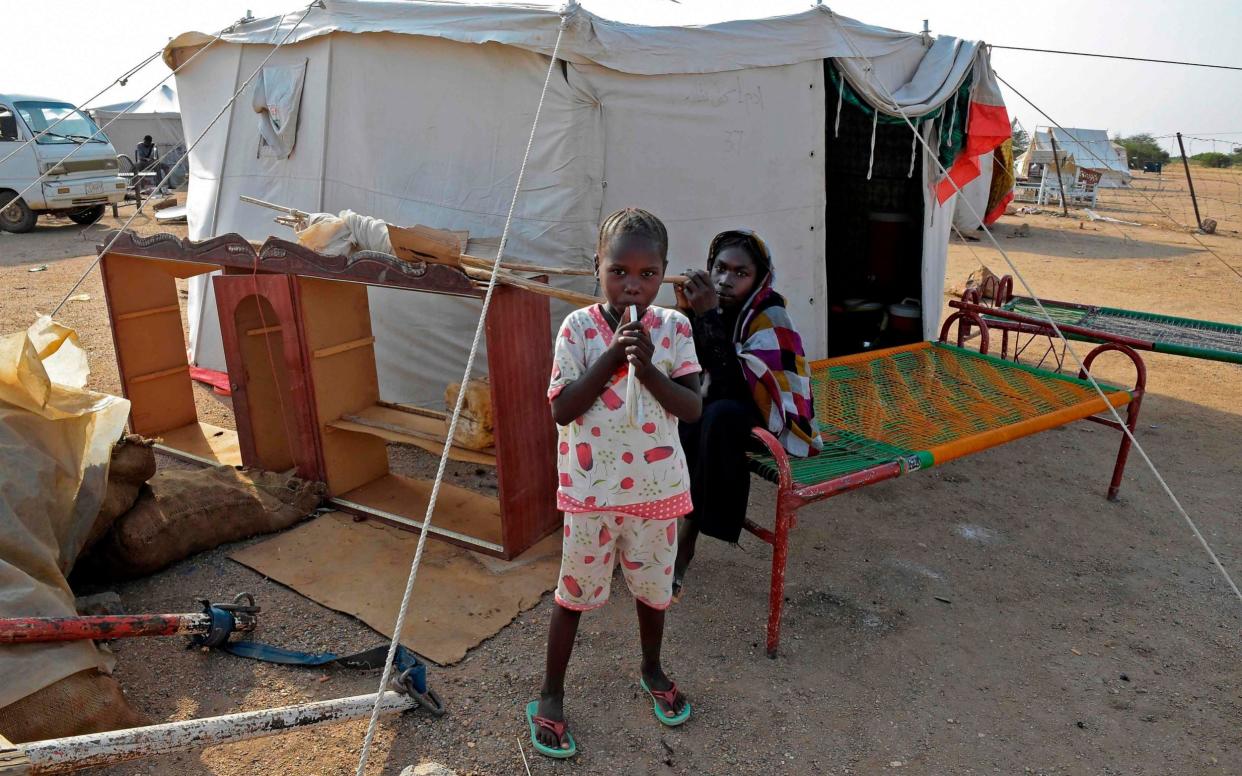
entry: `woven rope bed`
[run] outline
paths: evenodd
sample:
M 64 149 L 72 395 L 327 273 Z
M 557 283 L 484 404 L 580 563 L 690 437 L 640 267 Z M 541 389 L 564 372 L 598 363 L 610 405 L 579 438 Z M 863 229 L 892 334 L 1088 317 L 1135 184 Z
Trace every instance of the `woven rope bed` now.
M 1115 308 L 1099 307 L 1060 302 L 1043 301 L 1044 308 L 1056 323 L 1078 327 L 1143 342 L 1153 351 L 1242 364 L 1242 326 Z M 1045 318 L 1031 298 L 1018 296 L 1009 300 L 1001 309 L 1041 320 Z M 1101 341 L 1078 333 L 1066 332 L 1067 337 L 1084 341 Z M 989 318 L 989 324 L 1004 326 L 1003 322 Z
M 939 343 L 923 342 L 910 346 L 815 362 L 811 366 L 816 415 L 826 447 L 819 455 L 787 462 L 795 483 L 806 486 L 882 464 L 897 461 L 906 471 L 929 467 L 1027 435 L 1099 413 L 1107 407 L 1087 381 Z M 773 482 L 779 477 L 772 455 L 752 456 L 752 469 Z M 1102 385 L 1113 406 L 1123 406 L 1132 399 L 1129 391 Z
M 1103 399 L 1087 380 L 987 355 L 988 336 L 974 338 L 983 354 L 963 348 L 972 328 L 985 331 L 984 309 L 957 311 L 946 320 L 937 343 L 928 342 L 814 362 L 811 366 L 816 417 L 825 444 L 822 453 L 809 458 L 791 458 L 767 429 L 755 428 L 751 432 L 767 453 L 751 453 L 751 470 L 777 485 L 776 514 L 771 528 L 746 519 L 745 529 L 773 547 L 766 649 L 774 657 L 779 645 L 789 539 L 800 507 L 1082 419 L 1133 433 L 1145 387 L 1145 367 L 1134 349 L 1122 343 L 1099 344 L 1083 360 L 1087 370 L 1102 352 L 1119 352 L 1133 363 L 1136 379 L 1131 391 L 1101 384 Z M 1108 490 L 1110 500 L 1117 497 L 1131 439 L 1123 434 Z M 1123 423 L 1102 414 L 1110 405 L 1125 409 Z M 958 325 L 958 345 L 944 343 L 954 322 Z

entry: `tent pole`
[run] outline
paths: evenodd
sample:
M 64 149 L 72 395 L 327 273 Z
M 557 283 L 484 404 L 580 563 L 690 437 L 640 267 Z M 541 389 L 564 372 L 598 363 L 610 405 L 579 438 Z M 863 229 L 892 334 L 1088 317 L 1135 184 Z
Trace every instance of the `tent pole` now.
M 319 725 L 367 718 L 376 699 L 375 693 L 332 700 L 98 733 L 11 745 L 10 759 L 26 769 L 13 772 L 32 775 L 62 773 L 180 751 L 267 736 Z M 387 690 L 379 702 L 384 713 L 402 712 L 416 707 L 418 702 L 413 696 Z M 6 772 L 6 760 L 0 757 L 0 773 Z M 0 747 L 0 756 L 7 753 Z
M 1183 143 L 1182 135 L 1179 131 L 1176 135 L 1183 163 L 1196 218 L 1196 223 L 1199 230 L 1203 232 L 1203 225 L 1198 205 L 1190 170 Z
M 1050 127 L 1048 132 L 1051 143 L 1058 183 L 1060 190 L 1061 202 L 1064 216 L 1068 217 L 1067 201 L 1061 171 L 1053 127 Z

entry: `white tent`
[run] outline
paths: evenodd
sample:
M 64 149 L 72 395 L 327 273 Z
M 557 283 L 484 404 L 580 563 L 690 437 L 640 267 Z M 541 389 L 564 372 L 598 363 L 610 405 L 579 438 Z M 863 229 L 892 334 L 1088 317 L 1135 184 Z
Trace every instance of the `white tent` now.
M 144 98 L 133 102 L 125 102 L 93 108 L 90 112 L 101 127 L 108 122 L 113 121 L 105 132 L 118 153 L 132 155 L 135 147 L 146 135 L 150 135 L 161 151 L 185 143 L 177 94 L 171 86 L 164 84 Z
M 775 257 L 779 282 L 813 357 L 826 353 L 829 298 L 826 269 L 837 235 L 828 234 L 826 153 L 834 129 L 825 121 L 839 97 L 828 85 L 825 61 L 831 59 L 860 97 L 890 116 L 900 108 L 915 117 L 945 105 L 939 119 L 919 122 L 934 148 L 949 105 L 975 119 L 1003 112 L 983 44 L 941 36 L 935 39 L 864 25 L 819 7 L 789 16 L 694 26 L 645 26 L 606 20 L 576 5 L 571 8 L 516 212 L 508 253 L 555 266 L 590 267 L 599 220 L 617 208 L 635 204 L 657 213 L 670 227 L 670 271 L 703 264 L 709 238 L 725 228 L 749 227 L 763 234 Z M 242 193 L 309 211 L 353 210 L 403 225 L 424 224 L 495 236 L 501 231 L 560 21 L 556 8 L 529 4 L 467 5 L 441 1 L 365 2 L 334 0 L 312 11 L 268 64 L 284 83 L 299 84 L 289 158 L 259 153 L 264 109 L 284 107 L 243 95 L 193 151 L 188 206 L 190 238 L 201 239 L 232 231 L 259 241 L 275 231 L 271 212 L 238 202 Z M 421 295 L 412 307 L 409 295 L 374 288 L 369 291 L 383 399 L 427 404 L 441 398 L 446 381 L 459 378 L 479 305 L 469 301 Z M 237 26 L 176 76 L 187 137 L 195 138 L 301 16 L 301 11 Z M 927 310 L 924 333 L 933 336 L 941 303 L 952 202 L 938 205 L 934 164 L 921 153 L 914 180 L 923 193 L 921 256 L 916 282 Z M 224 369 L 216 313 L 204 277 L 190 284 L 192 360 L 200 366 Z M 168 44 L 164 61 L 176 67 L 211 38 L 188 32 Z M 910 130 L 904 129 L 901 176 L 911 161 Z M 970 103 L 958 105 L 959 88 L 972 82 Z M 594 291 L 592 280 L 578 278 L 576 288 Z
M 1132 179 L 1124 148 L 1110 140 L 1106 130 L 1052 127 L 1058 151 L 1063 151 L 1075 161 L 1078 167 L 1101 173 L 1100 187 L 1113 188 L 1129 185 Z M 1052 144 L 1047 131 L 1037 131 L 1032 139 L 1031 150 L 1051 152 Z M 1033 155 L 1030 161 L 1038 161 Z

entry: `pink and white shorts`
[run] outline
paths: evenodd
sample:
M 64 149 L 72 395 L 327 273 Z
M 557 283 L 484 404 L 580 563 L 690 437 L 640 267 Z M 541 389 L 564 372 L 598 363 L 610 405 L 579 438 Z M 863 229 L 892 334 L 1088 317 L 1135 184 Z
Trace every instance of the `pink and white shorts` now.
M 656 609 L 665 609 L 671 601 L 673 565 L 676 558 L 678 521 L 674 519 L 657 520 L 610 512 L 588 512 L 584 513 L 565 513 L 561 571 L 555 597 L 559 605 L 580 612 L 600 607 L 608 601 L 614 565 L 619 561 L 628 587 L 635 598 Z

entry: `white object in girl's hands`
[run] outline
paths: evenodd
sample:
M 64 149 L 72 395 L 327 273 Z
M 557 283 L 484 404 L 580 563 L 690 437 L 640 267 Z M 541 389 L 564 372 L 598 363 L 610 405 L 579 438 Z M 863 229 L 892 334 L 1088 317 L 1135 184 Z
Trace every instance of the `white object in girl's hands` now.
M 632 357 L 627 356 L 628 364 L 626 395 L 625 403 L 627 408 L 627 418 L 630 425 L 636 427 L 641 423 L 642 412 L 641 405 L 641 393 L 635 377 L 635 367 Z M 631 304 L 628 308 L 629 323 L 638 320 L 637 306 Z

